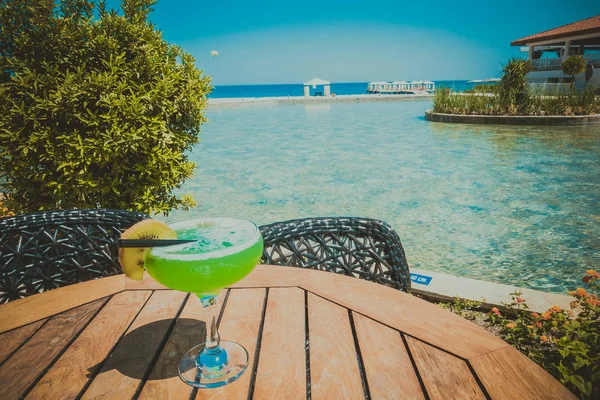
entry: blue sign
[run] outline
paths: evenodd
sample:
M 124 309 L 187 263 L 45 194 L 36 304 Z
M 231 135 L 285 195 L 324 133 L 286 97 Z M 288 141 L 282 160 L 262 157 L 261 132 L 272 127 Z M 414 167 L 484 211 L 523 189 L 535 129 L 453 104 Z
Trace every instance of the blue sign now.
M 421 275 L 419 274 L 411 273 L 410 276 L 412 281 L 415 283 L 423 285 L 429 285 L 433 277 Z

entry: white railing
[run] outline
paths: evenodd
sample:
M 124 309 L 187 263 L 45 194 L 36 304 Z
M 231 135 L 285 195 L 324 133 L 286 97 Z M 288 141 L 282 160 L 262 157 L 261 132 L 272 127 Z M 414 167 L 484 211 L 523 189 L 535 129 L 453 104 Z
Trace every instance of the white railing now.
M 588 64 L 600 64 L 600 53 L 596 53 L 598 54 L 584 54 L 583 58 L 584 57 L 587 60 Z
M 560 68 L 562 63 L 562 59 L 560 58 L 548 58 L 546 59 L 537 59 L 531 60 L 533 69 L 543 69 Z
M 562 58 L 547 58 L 545 59 L 537 59 L 531 60 L 532 65 L 533 69 L 552 69 L 561 68 L 563 60 Z M 584 54 L 582 58 L 586 59 L 588 64 L 600 64 L 600 53 L 598 54 Z
M 570 83 L 529 83 L 529 86 L 532 92 L 537 93 L 545 93 L 549 94 L 564 93 L 568 93 L 570 90 Z

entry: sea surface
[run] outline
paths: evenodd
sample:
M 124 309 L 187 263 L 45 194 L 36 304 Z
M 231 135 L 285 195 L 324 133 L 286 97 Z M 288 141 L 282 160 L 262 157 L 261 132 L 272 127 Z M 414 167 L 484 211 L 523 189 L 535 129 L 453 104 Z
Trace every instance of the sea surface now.
M 274 84 L 272 85 L 255 85 L 223 86 L 215 86 L 208 98 L 241 98 L 262 97 L 303 96 L 303 84 Z M 366 94 L 368 82 L 361 82 L 357 83 L 333 83 L 330 85 L 331 93 L 338 95 L 347 95 Z M 452 88 L 456 91 L 463 91 L 467 88 L 472 88 L 473 83 L 469 83 L 465 80 L 457 80 L 453 81 L 434 81 L 437 87 L 447 87 Z M 323 88 L 318 86 L 319 91 Z M 311 88 L 311 93 L 315 91 Z
M 198 165 L 194 177 L 185 183 L 178 193 L 194 195 L 199 205 L 189 212 L 177 211 L 165 218 L 170 221 L 203 215 L 229 215 L 249 218 L 259 224 L 311 216 L 355 216 L 375 218 L 388 222 L 400 235 L 410 266 L 467 277 L 555 292 L 563 292 L 578 287 L 585 269 L 600 266 L 600 134 L 599 127 L 510 127 L 431 123 L 423 119 L 424 111 L 431 107 L 431 101 L 331 103 L 213 109 L 208 111 L 208 123 L 202 128 L 201 141 L 188 155 Z

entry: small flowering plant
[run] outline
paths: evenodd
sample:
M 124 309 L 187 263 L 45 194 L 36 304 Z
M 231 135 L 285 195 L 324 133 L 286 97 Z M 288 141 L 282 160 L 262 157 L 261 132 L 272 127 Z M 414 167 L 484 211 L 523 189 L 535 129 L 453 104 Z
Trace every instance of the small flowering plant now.
M 600 292 L 600 273 L 594 270 L 587 270 L 582 280 L 589 289 L 580 288 L 568 293 L 575 298 L 570 304 L 570 310 L 564 310 L 556 305 L 540 314 L 528 312 L 528 306 L 518 291 L 511 294 L 512 302 L 505 305 L 513 316 L 510 320 L 494 307 L 488 314 L 488 319 L 491 325 L 501 327 L 500 333 L 501 337 L 544 368 L 580 398 L 595 399 L 600 398 L 600 301 L 594 292 Z
M 2 217 L 6 217 L 16 215 L 6 207 L 5 204 L 7 200 L 5 194 L 0 192 L 0 218 Z

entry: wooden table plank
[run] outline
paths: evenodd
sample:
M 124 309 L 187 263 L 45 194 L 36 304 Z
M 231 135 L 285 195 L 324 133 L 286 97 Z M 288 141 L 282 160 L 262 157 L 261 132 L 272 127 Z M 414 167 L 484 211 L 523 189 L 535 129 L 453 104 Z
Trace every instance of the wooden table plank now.
M 52 290 L 0 305 L 0 333 L 22 326 L 29 323 L 55 315 L 59 313 L 90 302 L 106 297 L 124 290 L 126 276 L 121 274 L 96 280 L 84 282 Z
M 261 284 L 266 285 L 291 284 L 295 283 L 300 287 L 347 308 L 358 312 L 384 324 L 467 359 L 507 346 L 508 344 L 484 329 L 449 311 L 411 295 L 380 284 L 328 272 L 287 267 L 265 266 L 258 266 L 251 274 L 238 284 L 243 285 Z
M 230 286 L 230 288 L 260 288 L 291 287 L 299 287 L 302 281 L 303 271 L 310 271 L 301 268 L 280 266 L 266 265 L 260 264 L 250 274 L 240 281 Z M 270 273 L 275 272 L 275 277 Z
M 129 279 L 125 279 L 125 285 L 124 290 L 171 290 L 152 278 L 145 270 L 143 274 L 143 278 L 141 281 Z
M 506 347 L 470 360 L 471 365 L 492 399 L 557 399 L 577 399 L 573 394 L 543 369 L 517 350 L 511 347 Z
M 97 376 L 83 395 L 83 399 L 100 398 L 114 398 L 123 399 L 133 397 L 140 384 L 151 366 L 152 361 L 160 347 L 177 314 L 180 310 L 187 295 L 186 293 L 174 291 L 161 290 L 155 291 L 129 328 L 125 336 L 121 339 Z
M 356 350 L 349 317 L 348 310 L 309 292 L 308 297 L 308 321 L 310 356 L 310 370 L 312 399 L 316 400 L 325 399 L 365 399 L 358 363 Z
M 249 352 L 249 367 L 237 381 L 222 387 L 214 389 L 199 389 L 196 399 L 209 399 L 213 400 L 220 399 L 228 400 L 241 399 L 247 399 L 251 375 L 254 362 L 256 345 L 261 322 L 266 290 L 258 289 L 232 289 L 226 304 L 221 323 L 219 327 L 220 339 L 233 341 L 242 345 Z
M 425 399 L 417 376 L 414 370 L 400 333 L 360 314 L 353 313 L 354 323 L 372 399 L 397 399 L 400 393 L 403 399 Z
M 305 292 L 298 288 L 293 287 L 289 288 L 274 288 L 269 291 L 261 344 L 261 352 L 257 372 L 254 390 L 254 399 L 301 399 L 306 398 L 306 352 L 305 343 L 306 339 L 305 330 Z
M 2 383 L 1 395 L 3 400 L 16 399 L 22 396 L 31 384 L 35 382 L 45 370 L 70 342 L 84 327 L 95 314 L 109 299 L 105 298 L 84 305 L 54 316 L 23 346 L 5 363 L 0 368 L 0 379 Z
M 465 361 L 453 355 L 440 350 L 410 336 L 406 336 L 406 339 L 418 370 L 423 381 L 430 399 L 452 400 L 485 399 L 484 395 Z
M 407 380 L 401 367 L 395 366 L 396 373 L 403 381 L 391 381 L 391 376 L 374 376 L 373 359 L 398 364 L 403 356 L 385 352 L 386 347 L 366 348 L 364 342 L 374 343 L 374 336 L 380 341 L 394 342 L 391 332 L 403 330 L 411 354 L 429 398 L 482 398 L 485 392 L 496 398 L 574 398 L 567 390 L 539 367 L 504 342 L 470 322 L 417 298 L 378 284 L 325 272 L 286 267 L 260 266 L 236 286 L 225 309 L 221 332 L 223 340 L 232 339 L 243 344 L 249 350 L 252 367 L 257 344 L 261 345 L 255 385 L 251 368 L 238 382 L 219 389 L 198 391 L 198 398 L 247 398 L 249 389 L 256 397 L 270 397 L 274 378 L 267 371 L 274 353 L 264 353 L 278 341 L 287 340 L 280 348 L 297 342 L 290 337 L 296 331 L 288 325 L 302 321 L 295 312 L 283 311 L 283 303 L 277 300 L 277 292 L 296 291 L 295 286 L 309 291 L 309 319 L 312 397 L 317 400 L 342 390 L 351 391 L 343 398 L 364 397 L 348 309 L 353 310 L 356 332 L 372 399 L 380 397 L 383 391 L 377 380 L 388 380 L 387 393 L 409 397 L 410 389 L 397 388 Z M 84 397 L 105 397 L 128 398 L 143 390 L 142 397 L 186 398 L 191 391 L 173 375 L 165 379 L 155 379 L 170 373 L 175 362 L 171 352 L 182 351 L 180 343 L 190 339 L 187 325 L 176 323 L 173 319 L 182 309 L 185 294 L 165 289 L 149 280 L 127 285 L 123 275 L 74 285 L 37 295 L 0 306 L 0 340 L 0 355 L 14 352 L 0 368 L 0 397 L 9 399 L 22 396 L 40 379 L 39 385 L 46 386 L 46 381 L 59 381 L 67 393 L 74 393 L 86 378 L 75 372 L 74 380 L 51 379 L 61 365 L 68 365 L 66 355 L 78 352 L 81 337 L 86 337 L 88 329 L 84 329 L 96 312 L 101 311 L 88 327 L 105 314 L 100 309 L 108 299 L 100 299 L 95 304 L 88 301 L 104 294 L 157 289 L 116 347 L 114 352 Z M 267 320 L 279 311 L 281 320 L 288 319 L 276 333 L 276 319 Z M 107 324 L 120 321 L 123 316 L 107 312 L 115 318 L 105 317 Z M 194 312 L 191 301 L 184 314 L 177 322 Z M 264 333 L 260 334 L 262 311 L 266 311 Z M 265 287 L 269 288 L 271 299 L 264 307 Z M 36 320 L 41 326 L 45 317 L 49 319 L 34 335 Z M 94 341 L 90 338 L 92 357 L 97 357 Z M 301 385 L 286 375 L 290 386 Z M 299 375 L 292 366 L 285 373 Z M 38 392 L 30 392 L 29 398 L 39 398 Z M 139 381 L 150 375 L 151 379 L 144 384 Z M 180 297 L 175 301 L 167 300 L 169 296 Z M 173 336 L 165 337 L 173 328 Z M 66 349 L 71 342 L 75 348 Z M 277 391 L 283 393 L 287 386 Z
M 152 291 L 132 291 L 116 293 L 47 373 L 43 377 L 26 398 L 37 399 L 70 399 L 75 398 L 88 382 L 89 377 L 95 375 L 100 365 L 131 323 L 150 295 Z
M 44 319 L 4 333 L 0 335 L 0 365 L 29 338 L 48 320 Z
M 185 353 L 190 349 L 206 340 L 206 312 L 197 296 L 190 295 L 163 350 L 142 390 L 140 399 L 188 399 L 192 388 L 185 383 L 178 377 L 178 364 Z M 228 290 L 222 290 L 218 297 L 214 315 L 219 314 Z

